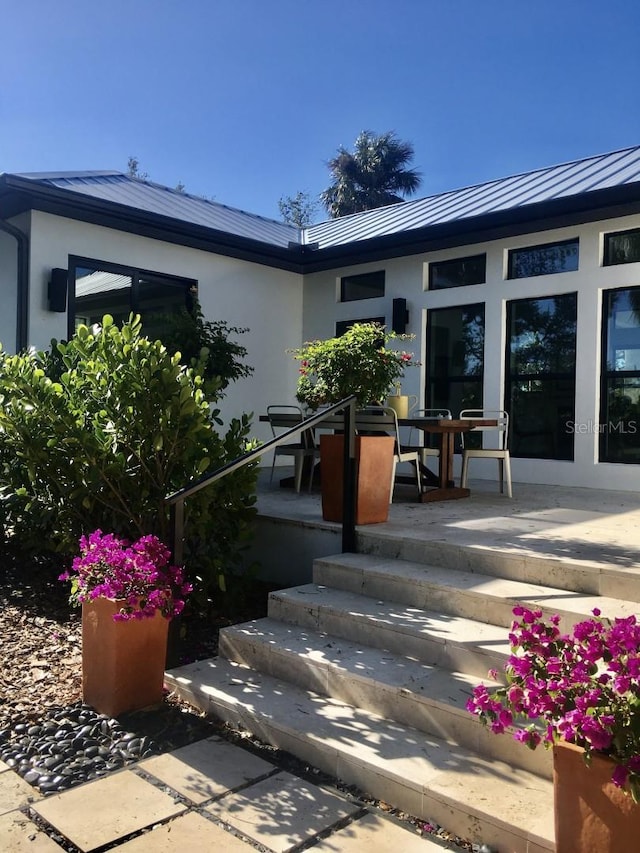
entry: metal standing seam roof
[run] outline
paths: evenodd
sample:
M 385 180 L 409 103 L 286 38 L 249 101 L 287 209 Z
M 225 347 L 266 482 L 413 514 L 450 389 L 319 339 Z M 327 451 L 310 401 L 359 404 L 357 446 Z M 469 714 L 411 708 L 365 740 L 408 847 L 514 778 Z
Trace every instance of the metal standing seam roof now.
M 14 176 L 41 186 L 48 186 L 88 196 L 95 199 L 244 238 L 283 249 L 305 245 L 319 250 L 399 234 L 511 210 L 519 210 L 538 203 L 563 199 L 640 182 L 640 145 L 459 189 L 326 221 L 303 229 L 253 214 L 115 171 L 68 173 L 25 173 Z
M 640 146 L 541 169 L 416 200 L 402 202 L 389 206 L 351 215 L 310 226 L 304 233 L 305 243 L 316 243 L 319 249 L 348 244 L 353 242 L 391 235 L 493 213 L 633 183 L 640 181 Z
M 114 171 L 100 171 L 96 172 L 22 173 L 16 176 L 41 185 L 50 186 L 162 216 L 269 244 L 275 246 L 287 248 L 291 242 L 300 243 L 300 231 L 297 227 L 256 215 L 203 198 Z

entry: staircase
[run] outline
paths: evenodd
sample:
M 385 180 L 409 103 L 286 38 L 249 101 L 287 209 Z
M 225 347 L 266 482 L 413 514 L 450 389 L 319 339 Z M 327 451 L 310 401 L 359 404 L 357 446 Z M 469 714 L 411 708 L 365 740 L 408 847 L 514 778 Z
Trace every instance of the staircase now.
M 368 533 L 360 536 L 361 553 L 315 559 L 312 582 L 270 594 L 267 618 L 222 630 L 219 657 L 170 671 L 166 684 L 196 706 L 296 756 L 318 768 L 402 810 L 435 823 L 464 838 L 485 843 L 501 853 L 541 853 L 554 850 L 551 754 L 542 749 L 532 752 L 506 735 L 494 736 L 464 709 L 473 686 L 486 678 L 489 668 L 500 669 L 509 651 L 507 634 L 516 602 L 541 608 L 546 615 L 560 614 L 564 628 L 588 616 L 597 605 L 605 616 L 623 616 L 638 610 L 636 572 L 571 561 L 502 552 L 476 551 L 464 544 L 429 542 Z

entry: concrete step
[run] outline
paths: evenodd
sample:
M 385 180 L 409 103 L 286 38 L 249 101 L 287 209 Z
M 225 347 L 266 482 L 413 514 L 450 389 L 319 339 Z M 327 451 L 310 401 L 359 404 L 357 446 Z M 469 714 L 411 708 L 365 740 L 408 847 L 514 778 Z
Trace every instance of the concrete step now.
M 619 549 L 608 556 L 604 545 L 598 562 L 588 559 L 580 560 L 562 557 L 563 547 L 556 546 L 559 556 L 539 554 L 532 550 L 526 550 L 526 542 L 519 541 L 510 547 L 502 543 L 482 545 L 475 542 L 455 541 L 451 541 L 439 534 L 437 538 L 431 538 L 420 531 L 415 532 L 389 524 L 385 525 L 358 528 L 358 551 L 362 554 L 393 558 L 514 580 L 592 595 L 627 601 L 640 602 L 640 569 L 638 551 Z M 452 531 L 450 539 L 456 539 Z
M 165 683 L 191 703 L 236 727 L 245 728 L 264 741 L 293 754 L 317 768 L 411 814 L 441 824 L 454 833 L 478 843 L 482 842 L 512 853 L 540 853 L 554 851 L 552 784 L 548 780 L 497 761 L 488 761 L 467 749 L 331 698 L 327 698 L 219 657 L 169 671 Z
M 354 643 L 266 618 L 226 628 L 220 632 L 219 651 L 226 658 L 279 679 L 284 679 L 298 686 L 352 705 L 468 748 L 486 758 L 499 760 L 550 779 L 552 774 L 552 752 L 542 749 L 532 751 L 515 742 L 511 736 L 497 737 L 466 710 L 466 703 L 479 679 L 462 672 L 450 672 L 386 650 L 363 647 Z
M 386 649 L 396 654 L 408 656 L 430 665 L 453 671 L 460 671 L 481 679 L 486 678 L 490 669 L 501 670 L 510 652 L 508 637 L 505 627 L 365 596 L 316 584 L 307 584 L 275 592 L 269 596 L 268 615 L 272 619 L 348 640 L 363 647 Z
M 317 584 L 439 612 L 460 616 L 509 628 L 513 620 L 513 607 L 518 604 L 541 610 L 546 617 L 557 614 L 561 617 L 561 629 L 569 630 L 577 623 L 590 617 L 594 608 L 599 608 L 603 616 L 611 618 L 630 616 L 638 611 L 637 603 L 546 586 L 458 569 L 364 554 L 340 554 L 314 560 L 313 580 Z

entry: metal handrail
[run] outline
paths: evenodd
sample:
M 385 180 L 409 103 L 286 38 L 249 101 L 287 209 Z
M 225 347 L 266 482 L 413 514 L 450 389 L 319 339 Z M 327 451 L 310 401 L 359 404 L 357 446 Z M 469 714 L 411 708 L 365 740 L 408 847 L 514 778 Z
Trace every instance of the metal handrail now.
M 302 433 L 319 425 L 325 420 L 340 412 L 344 412 L 344 432 L 348 439 L 344 443 L 342 545 L 343 552 L 355 552 L 355 519 L 356 515 L 355 498 L 355 427 L 356 395 L 352 395 L 305 419 L 287 431 L 202 477 L 167 496 L 164 502 L 170 509 L 171 548 L 174 562 L 178 565 L 182 565 L 184 549 L 184 504 L 185 500 L 215 482 L 256 460 L 274 448 L 288 442 Z

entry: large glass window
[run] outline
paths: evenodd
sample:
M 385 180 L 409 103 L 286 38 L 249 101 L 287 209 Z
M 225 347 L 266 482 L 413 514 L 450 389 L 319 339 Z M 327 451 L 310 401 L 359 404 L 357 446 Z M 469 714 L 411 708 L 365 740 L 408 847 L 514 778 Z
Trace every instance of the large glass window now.
M 640 229 L 635 229 L 612 233 L 605 235 L 604 246 L 604 255 L 603 262 L 605 266 L 636 262 L 640 262 Z
M 560 296 L 510 301 L 507 307 L 507 370 L 506 407 L 510 414 L 511 436 L 510 443 L 511 455 L 520 457 L 574 460 L 575 371 L 577 307 L 577 294 L 568 294 Z
M 480 255 L 435 262 L 429 264 L 429 290 L 441 289 L 479 284 L 486 282 L 486 254 Z
M 485 314 L 484 304 L 478 304 L 429 310 L 427 318 L 427 368 L 426 407 L 431 408 L 448 408 L 456 417 L 463 408 L 482 408 L 483 382 Z
M 353 301 L 384 296 L 385 292 L 385 270 L 343 277 L 341 279 L 340 301 L 343 302 Z
M 511 250 L 508 257 L 508 278 L 513 279 L 573 271 L 578 270 L 579 258 L 579 240 L 566 241 Z
M 75 258 L 70 261 L 71 279 L 73 283 L 69 320 L 69 335 L 73 334 L 74 329 L 81 323 L 89 325 L 100 322 L 105 314 L 112 314 L 116 323 L 122 323 L 133 312 L 142 315 L 144 333 L 150 337 L 161 337 L 163 318 L 190 306 L 198 284 L 195 280 L 163 275 L 96 261 Z
M 600 434 L 600 461 L 640 464 L 640 287 L 624 289 L 605 291 L 603 298 L 603 338 Z

